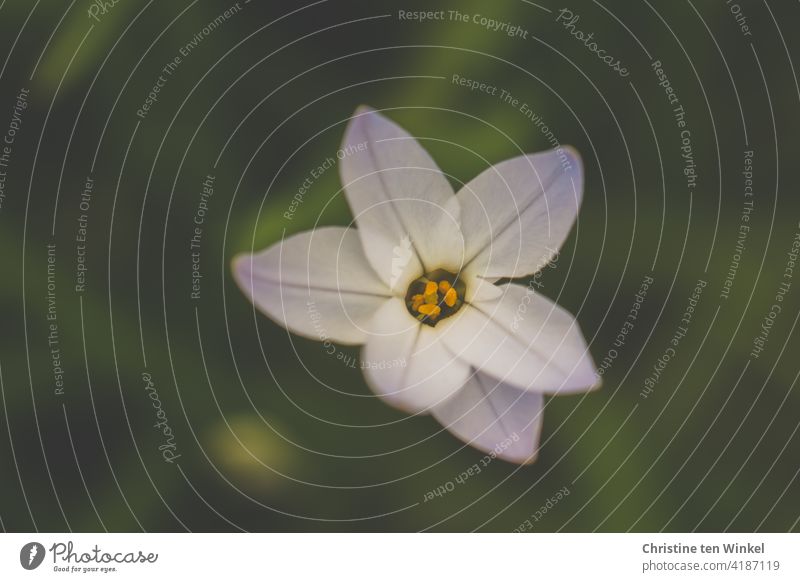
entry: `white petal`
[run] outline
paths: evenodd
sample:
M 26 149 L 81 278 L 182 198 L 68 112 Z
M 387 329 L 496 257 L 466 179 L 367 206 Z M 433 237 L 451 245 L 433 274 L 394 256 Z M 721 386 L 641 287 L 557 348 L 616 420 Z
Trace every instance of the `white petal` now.
M 433 327 L 421 324 L 409 313 L 402 300 L 394 298 L 383 306 L 375 315 L 371 333 L 363 349 L 362 360 L 366 379 L 375 393 L 390 404 L 409 413 L 425 413 L 454 394 L 463 386 L 469 375 L 469 366 L 453 356 L 443 345 Z
M 489 168 L 467 184 L 457 194 L 461 207 L 461 225 L 466 241 L 465 258 L 469 269 L 486 278 L 520 277 L 537 272 L 555 256 L 571 230 L 581 204 L 583 187 L 583 168 L 579 155 L 574 149 L 567 147 L 541 153 L 513 158 Z
M 255 255 L 243 255 L 234 261 L 234 273 L 239 286 L 255 305 L 273 320 L 296 334 L 320 341 L 330 340 L 344 344 L 360 344 L 364 342 L 368 325 L 377 309 L 389 299 L 390 293 L 368 264 L 355 230 L 338 227 L 325 227 L 297 234 Z
M 579 326 L 573 316 L 545 297 L 519 285 L 509 284 L 501 286 L 503 296 L 494 300 L 476 302 L 464 306 L 458 313 L 436 325 L 443 341 L 452 352 L 480 371 L 524 389 L 552 394 L 583 392 L 599 386 L 599 378 Z
M 496 285 L 481 278 L 470 272 L 462 272 L 461 276 L 464 280 L 466 288 L 465 296 L 464 300 L 468 303 L 480 301 L 486 301 L 496 299 L 503 295 L 503 289 Z
M 390 288 L 404 292 L 409 282 L 426 271 L 442 268 L 457 272 L 463 264 L 463 240 L 459 226 L 460 206 L 449 183 L 430 156 L 415 139 L 397 125 L 372 109 L 360 107 L 348 125 L 342 148 L 341 177 L 368 259 L 375 270 Z
M 476 371 L 462 389 L 454 396 L 433 409 L 432 414 L 446 429 L 463 441 L 486 453 L 494 454 L 501 459 L 522 464 L 535 461 L 543 419 L 543 394 L 523 390 Z

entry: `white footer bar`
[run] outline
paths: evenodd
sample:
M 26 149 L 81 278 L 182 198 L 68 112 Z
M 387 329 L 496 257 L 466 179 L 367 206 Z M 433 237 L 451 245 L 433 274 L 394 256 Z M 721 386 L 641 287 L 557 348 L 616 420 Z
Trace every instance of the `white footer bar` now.
M 0 534 L 0 580 L 170 580 L 189 575 L 230 580 L 316 580 L 356 582 L 498 581 L 577 580 L 579 576 L 589 580 L 734 580 L 767 581 L 800 580 L 800 534 L 356 534 L 299 534 Z

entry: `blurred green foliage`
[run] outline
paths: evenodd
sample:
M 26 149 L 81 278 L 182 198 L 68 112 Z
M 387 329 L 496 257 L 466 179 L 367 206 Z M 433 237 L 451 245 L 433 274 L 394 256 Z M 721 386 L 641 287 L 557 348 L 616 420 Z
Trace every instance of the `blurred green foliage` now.
M 798 289 L 792 289 L 761 358 L 747 356 L 780 283 L 800 213 L 792 164 L 798 155 L 797 43 L 787 30 L 799 7 L 741 1 L 754 35 L 744 36 L 724 2 L 571 2 L 581 28 L 629 66 L 630 78 L 617 76 L 556 20 L 560 6 L 520 1 L 245 3 L 182 58 L 144 119 L 136 115 L 164 67 L 230 5 L 203 1 L 175 3 L 121 1 L 95 22 L 86 13 L 89 3 L 6 1 L 0 9 L 0 47 L 8 59 L 0 78 L 0 130 L 4 130 L 22 86 L 32 93 L 13 152 L 0 219 L 2 327 L 0 445 L 0 519 L 7 530 L 265 530 L 270 531 L 513 530 L 565 485 L 571 494 L 534 523 L 534 531 L 798 530 L 798 411 L 796 318 Z M 498 460 L 442 497 L 423 503 L 425 493 L 451 481 L 484 457 L 449 435 L 430 417 L 409 418 L 373 398 L 360 372 L 327 355 L 318 343 L 291 336 L 252 309 L 228 275 L 231 257 L 321 224 L 350 224 L 351 217 L 335 170 L 316 180 L 291 221 L 282 216 L 308 172 L 338 150 L 348 115 L 362 102 L 377 107 L 421 139 L 457 187 L 493 162 L 552 147 L 545 135 L 513 106 L 496 97 L 452 84 L 455 74 L 505 89 L 541 115 L 561 143 L 576 146 L 586 164 L 586 187 L 580 220 L 554 268 L 545 270 L 543 292 L 576 313 L 598 364 L 611 348 L 645 274 L 655 279 L 634 329 L 595 394 L 548 400 L 539 461 L 521 469 Z M 741 222 L 743 151 L 755 151 L 755 210 L 730 299 L 719 299 Z M 709 282 L 689 332 L 651 397 L 641 398 L 642 384 L 672 336 L 698 278 Z M 700 184 L 688 193 L 674 114 L 650 65 L 660 59 L 686 112 Z M 47 242 L 57 244 L 57 326 L 66 384 L 63 396 L 54 393 L 47 297 Z M 215 175 L 215 188 L 202 238 L 202 296 L 192 301 L 190 242 L 202 181 Z M 528 38 L 513 38 L 470 21 L 405 21 L 397 10 L 456 10 L 522 26 Z M 181 456 L 177 464 L 163 462 L 155 413 L 141 378 L 151 374 Z M 87 289 L 75 292 L 78 218 L 88 213 Z M 79 207 L 86 176 L 96 181 L 89 211 Z

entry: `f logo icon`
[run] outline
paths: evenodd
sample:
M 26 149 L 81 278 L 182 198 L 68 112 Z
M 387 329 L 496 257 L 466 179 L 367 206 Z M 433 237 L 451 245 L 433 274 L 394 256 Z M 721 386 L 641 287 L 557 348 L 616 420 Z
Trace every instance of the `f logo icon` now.
M 42 544 L 35 542 L 30 542 L 23 546 L 20 552 L 20 562 L 23 568 L 27 570 L 33 570 L 40 566 L 45 557 L 45 549 Z

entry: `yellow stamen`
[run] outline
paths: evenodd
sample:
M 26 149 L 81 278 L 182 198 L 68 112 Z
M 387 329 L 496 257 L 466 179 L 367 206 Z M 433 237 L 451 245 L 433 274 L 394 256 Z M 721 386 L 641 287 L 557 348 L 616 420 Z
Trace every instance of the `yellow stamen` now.
M 433 304 L 424 304 L 419 307 L 419 312 L 428 316 L 433 319 L 439 316 L 441 312 L 441 308 L 437 305 Z
M 410 314 L 422 324 L 433 327 L 441 320 L 448 318 L 458 311 L 463 306 L 466 289 L 464 282 L 455 274 L 443 269 L 438 269 L 424 274 L 410 283 L 405 298 L 405 305 Z
M 458 298 L 456 290 L 451 287 L 445 292 L 444 300 L 445 304 L 449 307 L 453 307 L 455 304 Z

